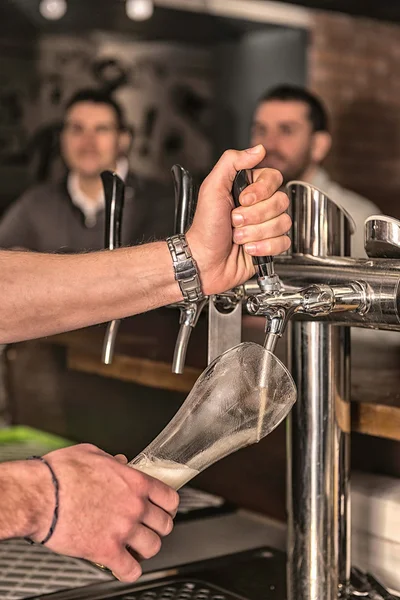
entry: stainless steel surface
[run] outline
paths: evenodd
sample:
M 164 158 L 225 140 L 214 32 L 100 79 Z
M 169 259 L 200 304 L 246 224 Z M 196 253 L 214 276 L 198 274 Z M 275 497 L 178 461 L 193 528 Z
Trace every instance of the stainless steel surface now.
M 208 304 L 208 355 L 207 360 L 209 364 L 224 352 L 237 345 L 241 342 L 242 318 L 242 310 L 241 295 L 236 294 L 236 296 L 228 297 L 229 303 L 221 296 L 210 296 Z
M 349 584 L 350 569 L 349 532 L 349 448 L 350 414 L 349 394 L 350 334 L 349 329 L 316 322 L 291 324 L 289 351 L 289 364 L 298 389 L 298 399 L 289 420 L 288 447 L 288 600 L 335 600 L 340 591 L 346 591 Z M 292 255 L 308 254 L 320 257 L 348 255 L 350 247 L 351 220 L 321 192 L 308 185 L 294 183 L 288 186 L 293 223 L 292 234 Z M 317 290 L 308 295 L 309 309 L 325 310 L 333 300 L 329 290 L 318 281 Z M 359 289 L 346 280 L 337 293 L 353 310 L 354 292 Z
M 368 293 L 366 288 L 360 284 L 354 283 L 346 286 L 332 286 L 314 284 L 306 288 L 293 292 L 280 292 L 273 294 L 259 294 L 249 298 L 247 304 L 248 312 L 253 315 L 267 315 L 273 313 L 274 309 L 285 310 L 287 314 L 287 319 L 291 317 L 295 314 L 305 314 L 313 316 L 321 315 L 325 316 L 333 312 L 352 311 L 350 310 L 360 311 L 363 315 L 368 307 Z
M 332 286 L 347 286 L 351 283 L 357 283 L 363 286 L 367 293 L 366 301 L 369 309 L 365 312 L 352 311 L 340 313 L 332 313 L 322 319 L 340 323 L 369 328 L 400 330 L 400 260 L 379 259 L 367 260 L 335 257 L 323 258 L 308 256 L 294 256 L 290 259 L 275 260 L 277 270 L 284 284 L 284 289 L 295 290 L 311 284 L 322 284 Z M 245 286 L 246 294 L 250 293 L 254 287 L 251 283 Z
M 196 326 L 199 317 L 203 308 L 207 302 L 207 297 L 199 302 L 193 302 L 191 303 L 183 302 L 179 305 L 180 313 L 180 327 L 176 341 L 172 363 L 172 372 L 178 374 L 183 374 L 187 350 L 192 330 Z
M 398 599 L 398 596 L 393 594 L 385 587 L 373 576 L 369 573 L 366 573 L 357 568 L 352 568 L 351 573 L 351 581 L 350 592 L 352 598 L 364 598 L 374 600 L 394 600 Z
M 348 396 L 349 384 L 349 332 L 346 328 L 333 327 L 324 323 L 293 323 L 290 332 L 290 369 L 298 387 L 298 399 L 289 418 L 288 435 L 288 599 L 293 600 L 335 600 L 338 595 L 338 587 L 347 587 L 349 572 L 349 518 L 348 503 L 350 408 Z
M 112 363 L 113 358 L 116 339 L 121 320 L 113 320 L 107 324 L 107 327 L 103 343 L 102 354 L 102 362 L 108 365 Z
M 308 254 L 319 257 L 334 256 L 350 256 L 350 235 L 355 229 L 354 221 L 347 212 L 327 197 L 323 192 L 312 186 L 303 182 L 294 181 L 288 183 L 286 188 L 290 203 L 289 213 L 293 221 L 293 225 L 290 234 L 292 244 L 289 254 Z
M 365 223 L 365 249 L 368 256 L 376 258 L 387 258 L 400 259 L 400 221 L 392 217 L 388 217 L 383 215 L 376 215 L 368 218 Z

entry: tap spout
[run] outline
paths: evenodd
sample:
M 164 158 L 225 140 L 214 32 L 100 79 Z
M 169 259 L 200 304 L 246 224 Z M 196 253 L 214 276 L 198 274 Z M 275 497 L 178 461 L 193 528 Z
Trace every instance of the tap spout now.
M 172 372 L 176 374 L 183 374 L 187 350 L 191 334 L 198 321 L 199 317 L 204 306 L 207 302 L 207 298 L 204 298 L 201 302 L 183 303 L 180 307 L 180 326 L 174 352 L 172 366 Z

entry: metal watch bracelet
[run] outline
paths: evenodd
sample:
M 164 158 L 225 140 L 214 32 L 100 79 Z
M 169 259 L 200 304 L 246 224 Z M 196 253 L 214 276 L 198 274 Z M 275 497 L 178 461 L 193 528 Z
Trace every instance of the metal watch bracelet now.
M 180 287 L 184 300 L 188 302 L 197 302 L 203 299 L 204 295 L 202 291 L 199 274 L 196 262 L 192 256 L 191 252 L 184 234 L 178 234 L 167 238 L 166 240 L 172 259 L 175 277 Z

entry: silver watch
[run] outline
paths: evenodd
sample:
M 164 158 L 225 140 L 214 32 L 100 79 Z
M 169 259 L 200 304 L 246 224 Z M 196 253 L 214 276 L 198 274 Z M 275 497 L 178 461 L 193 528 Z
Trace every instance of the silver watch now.
M 203 299 L 204 295 L 202 291 L 200 279 L 196 262 L 193 258 L 189 247 L 187 243 L 185 235 L 181 234 L 173 235 L 166 240 L 172 258 L 175 277 L 180 287 L 184 300 L 190 302 L 197 302 Z

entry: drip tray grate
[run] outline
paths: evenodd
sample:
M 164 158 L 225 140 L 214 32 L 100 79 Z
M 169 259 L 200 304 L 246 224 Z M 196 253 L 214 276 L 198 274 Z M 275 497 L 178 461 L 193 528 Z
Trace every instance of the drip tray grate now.
M 82 587 L 90 584 L 113 580 L 112 576 L 81 560 L 58 555 L 39 545 L 31 545 L 23 540 L 11 540 L 0 543 L 0 600 L 19 600 L 36 595 L 41 595 L 62 589 Z
M 237 595 L 203 581 L 189 580 L 172 580 L 165 584 L 151 584 L 144 587 L 122 593 L 113 594 L 107 597 L 108 600 L 241 600 L 241 597 Z

